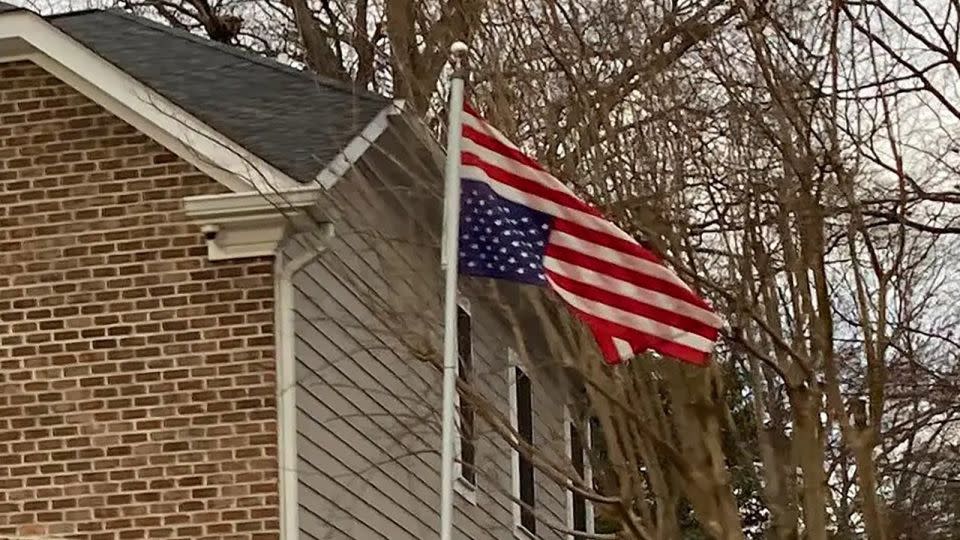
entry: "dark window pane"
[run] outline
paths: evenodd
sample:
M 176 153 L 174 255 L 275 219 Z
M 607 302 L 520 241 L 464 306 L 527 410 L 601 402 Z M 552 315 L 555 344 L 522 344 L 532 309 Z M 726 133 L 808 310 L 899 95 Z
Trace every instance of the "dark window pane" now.
M 521 438 L 528 443 L 533 443 L 532 401 L 530 380 L 520 368 L 514 368 L 517 370 L 516 379 L 517 403 L 518 430 Z
M 475 468 L 475 429 L 474 412 L 471 405 L 463 404 L 461 406 L 462 425 L 461 438 L 461 475 L 463 480 L 475 486 L 475 477 L 476 473 Z
M 518 368 L 516 368 L 516 391 L 518 430 L 521 439 L 532 445 L 533 441 L 533 429 L 531 383 L 528 377 Z M 533 508 L 535 504 L 535 471 L 532 463 L 525 453 L 521 451 L 519 462 L 520 498 L 528 507 Z M 536 521 L 534 512 L 521 505 L 521 525 L 532 533 L 536 533 Z
M 571 447 L 571 461 L 575 469 L 582 479 L 584 477 L 585 469 L 584 449 L 580 433 L 575 424 L 569 424 Z M 577 492 L 573 492 L 573 529 L 577 531 L 586 531 L 586 524 L 587 520 L 586 511 L 586 501 L 584 497 Z M 580 536 L 575 536 L 575 538 L 583 538 Z
M 460 405 L 460 447 L 461 475 L 463 479 L 471 484 L 475 484 L 475 412 L 473 406 L 461 396 Z M 457 328 L 458 332 L 458 355 L 459 361 L 458 376 L 462 382 L 470 384 L 472 377 L 472 331 L 471 316 L 462 306 L 458 306 Z
M 463 376 L 469 374 L 472 370 L 472 323 L 470 313 L 461 306 L 458 306 L 457 326 L 458 348 L 458 354 L 460 362 L 460 376 L 466 380 L 470 378 Z

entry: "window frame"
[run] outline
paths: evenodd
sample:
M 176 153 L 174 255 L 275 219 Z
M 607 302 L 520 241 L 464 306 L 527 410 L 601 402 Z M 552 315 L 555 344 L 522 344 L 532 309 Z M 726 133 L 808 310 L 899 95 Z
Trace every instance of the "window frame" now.
M 476 419 L 475 410 L 473 414 L 473 482 L 466 478 L 464 474 L 463 457 L 463 448 L 461 432 L 462 426 L 462 412 L 460 392 L 456 391 L 454 396 L 455 406 L 455 419 L 456 435 L 454 439 L 454 490 L 471 503 L 476 505 L 477 480 L 476 467 L 477 447 L 476 426 Z M 467 315 L 469 322 L 470 342 L 469 361 L 471 373 L 475 373 L 475 348 L 473 336 L 473 316 L 469 300 L 461 297 L 457 302 L 457 361 L 455 365 L 455 371 L 458 382 L 461 377 L 460 334 L 460 328 L 459 324 L 461 311 Z M 464 380 L 470 382 L 469 378 L 465 376 Z
M 533 518 L 533 531 L 523 524 L 525 510 L 516 500 L 522 500 L 521 477 L 521 454 L 515 446 L 517 442 L 516 435 L 510 434 L 513 438 L 511 449 L 511 485 L 513 525 L 514 537 L 523 540 L 536 539 L 536 497 L 537 493 L 536 478 L 536 471 L 534 467 L 532 476 L 533 490 L 533 504 L 529 505 L 535 510 L 526 513 Z M 524 375 L 530 384 L 530 417 L 531 445 L 534 441 L 535 428 L 534 423 L 533 390 L 532 379 L 520 363 L 516 351 L 508 348 L 508 361 L 509 403 L 511 427 L 514 433 L 519 433 L 519 408 L 517 391 L 518 387 L 518 372 Z
M 592 445 L 592 424 L 587 421 L 586 432 L 581 438 L 581 448 L 583 455 L 583 471 L 582 475 L 585 483 L 591 486 L 593 481 L 592 467 L 589 458 L 589 450 Z M 566 457 L 572 461 L 573 455 L 573 431 L 576 427 L 570 409 L 569 405 L 564 405 L 564 433 L 566 453 Z M 595 517 L 593 503 L 588 500 L 584 500 L 584 512 L 585 530 L 579 531 L 588 534 L 595 534 Z M 575 532 L 575 495 L 570 489 L 566 489 L 567 528 Z M 572 534 L 566 534 L 567 540 L 577 540 L 578 535 Z

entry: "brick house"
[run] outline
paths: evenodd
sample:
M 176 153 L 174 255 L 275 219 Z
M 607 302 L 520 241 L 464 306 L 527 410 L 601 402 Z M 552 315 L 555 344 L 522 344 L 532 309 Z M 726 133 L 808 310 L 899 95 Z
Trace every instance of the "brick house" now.
M 388 231 L 407 239 L 422 237 L 436 222 L 437 150 L 399 104 L 116 11 L 87 11 L 47 17 L 0 3 L 0 538 L 435 538 L 439 479 L 439 432 L 404 418 L 426 419 L 439 404 L 439 373 L 408 355 L 396 320 L 386 320 L 383 306 L 397 306 L 397 298 L 435 295 L 440 290 L 435 251 L 411 242 L 372 249 L 363 230 Z M 554 527 L 539 525 L 509 497 L 521 498 L 557 524 L 589 523 L 589 507 L 540 477 L 521 475 L 522 459 L 500 442 L 479 438 L 459 451 L 483 476 L 461 470 L 455 521 L 459 538 L 561 537 Z M 477 298 L 460 311 L 475 386 L 498 399 L 525 438 L 571 452 L 561 395 L 527 376 L 509 352 L 510 329 Z M 389 270 L 371 251 L 408 265 L 404 279 L 387 279 Z M 428 178 L 433 194 L 409 188 Z

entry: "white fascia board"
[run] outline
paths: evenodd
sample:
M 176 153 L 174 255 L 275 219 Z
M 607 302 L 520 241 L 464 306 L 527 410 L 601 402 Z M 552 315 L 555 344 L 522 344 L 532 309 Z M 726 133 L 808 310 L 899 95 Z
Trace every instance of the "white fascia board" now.
M 316 177 L 317 182 L 326 189 L 332 188 L 360 158 L 386 129 L 389 124 L 390 116 L 401 114 L 405 106 L 404 100 L 396 100 L 378 113 L 376 117 L 355 137 L 351 141 Z
M 316 203 L 322 192 L 319 188 L 301 187 L 296 189 L 270 193 L 237 193 L 193 196 L 184 198 L 184 208 L 188 216 L 202 220 L 207 220 L 220 218 L 227 219 L 282 214 L 292 215 Z
M 16 51 L 15 55 L 0 57 L 0 61 L 11 61 L 15 58 L 32 61 L 187 161 L 209 176 L 235 192 L 262 191 L 285 191 L 302 187 L 300 183 L 210 127 L 93 52 L 39 16 L 29 11 L 17 11 L 0 14 L 0 51 Z

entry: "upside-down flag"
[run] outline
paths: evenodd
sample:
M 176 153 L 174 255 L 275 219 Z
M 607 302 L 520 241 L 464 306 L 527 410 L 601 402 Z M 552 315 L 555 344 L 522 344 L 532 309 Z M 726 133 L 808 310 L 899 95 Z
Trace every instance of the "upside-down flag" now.
M 470 106 L 466 106 L 462 118 L 459 271 L 463 274 L 508 280 L 550 287 L 591 330 L 607 363 L 615 364 L 628 359 L 647 349 L 697 365 L 707 363 L 723 320 L 655 254 L 604 217 L 482 119 Z

